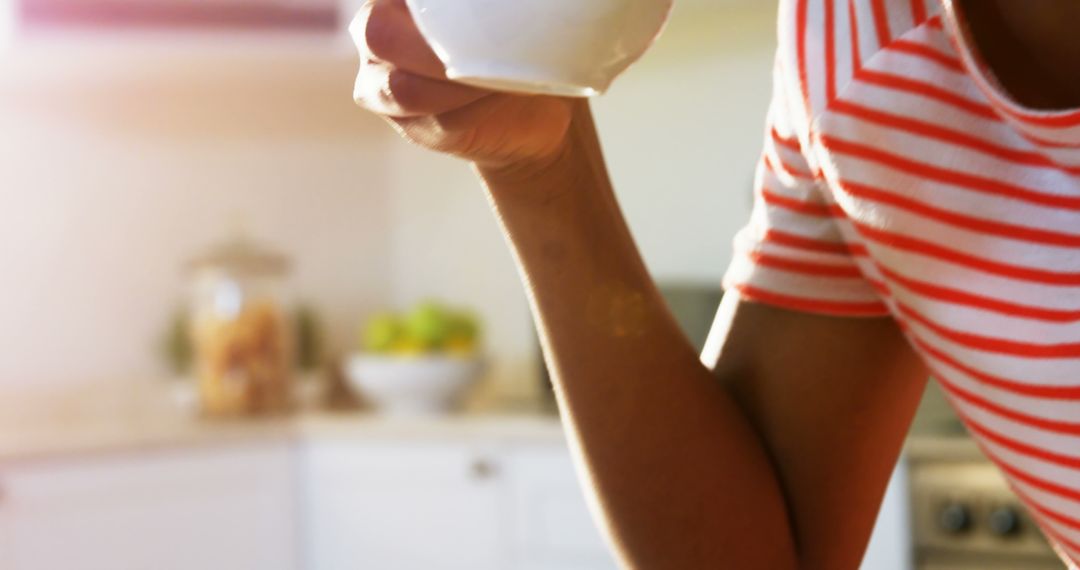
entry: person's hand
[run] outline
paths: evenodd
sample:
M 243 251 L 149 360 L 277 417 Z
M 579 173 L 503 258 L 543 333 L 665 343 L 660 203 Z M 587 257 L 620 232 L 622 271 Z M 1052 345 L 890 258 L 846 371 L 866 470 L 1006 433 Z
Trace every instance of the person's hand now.
M 369 0 L 350 29 L 361 53 L 361 65 L 355 91 L 357 101 L 370 110 L 389 120 L 404 137 L 424 147 L 466 158 L 488 168 L 514 168 L 541 165 L 555 159 L 563 150 L 572 116 L 572 101 L 555 97 L 511 95 L 472 87 L 447 80 L 443 65 L 418 31 L 404 0 Z

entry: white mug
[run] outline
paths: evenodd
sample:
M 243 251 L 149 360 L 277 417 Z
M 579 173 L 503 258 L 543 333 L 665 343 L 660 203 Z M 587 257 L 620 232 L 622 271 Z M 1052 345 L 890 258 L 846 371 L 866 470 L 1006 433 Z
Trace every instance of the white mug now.
M 406 0 L 422 34 L 445 65 L 448 78 L 467 84 L 503 91 L 581 97 L 597 95 L 606 91 L 614 79 L 645 53 L 663 29 L 671 10 L 673 0 Z

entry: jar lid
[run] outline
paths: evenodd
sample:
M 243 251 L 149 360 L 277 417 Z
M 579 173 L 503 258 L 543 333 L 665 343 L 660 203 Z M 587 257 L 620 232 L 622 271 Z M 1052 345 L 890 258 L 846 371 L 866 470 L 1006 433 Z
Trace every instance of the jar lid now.
M 288 273 L 291 264 L 289 258 L 284 254 L 255 242 L 243 233 L 237 233 L 233 238 L 215 245 L 190 260 L 187 265 L 189 270 L 219 269 L 232 272 L 271 275 Z

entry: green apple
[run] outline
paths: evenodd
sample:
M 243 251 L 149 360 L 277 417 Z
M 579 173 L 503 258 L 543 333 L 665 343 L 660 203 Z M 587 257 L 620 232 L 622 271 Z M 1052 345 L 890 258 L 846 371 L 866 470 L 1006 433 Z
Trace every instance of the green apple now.
M 376 353 L 384 353 L 392 351 L 402 340 L 405 335 L 405 328 L 399 316 L 391 313 L 383 313 L 372 317 L 368 322 L 362 334 L 362 345 L 365 351 Z
M 469 311 L 456 311 L 451 314 L 446 341 L 443 348 L 447 353 L 460 356 L 470 356 L 475 353 L 479 342 L 479 326 L 477 318 Z
M 407 314 L 404 320 L 405 334 L 415 343 L 427 350 L 441 350 L 446 342 L 450 328 L 450 314 L 444 307 L 437 303 L 428 301 L 419 304 Z

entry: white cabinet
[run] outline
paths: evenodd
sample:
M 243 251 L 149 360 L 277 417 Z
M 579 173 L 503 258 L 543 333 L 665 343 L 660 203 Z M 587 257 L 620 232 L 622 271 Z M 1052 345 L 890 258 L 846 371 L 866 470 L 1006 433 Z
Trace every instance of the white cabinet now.
M 305 452 L 305 530 L 308 570 L 432 570 L 612 570 L 616 567 L 591 519 L 568 452 L 563 443 L 499 445 L 494 439 L 488 446 L 464 443 L 400 442 L 385 443 L 331 442 L 313 443 Z
M 11 560 L 10 537 L 11 535 L 10 526 L 10 515 L 2 507 L 2 503 L 4 499 L 2 489 L 0 489 L 0 568 L 12 568 L 13 564 Z
M 861 566 L 862 570 L 909 570 L 913 568 L 912 540 L 909 511 L 908 473 L 906 461 L 902 458 L 893 473 L 879 512 L 875 528 Z
M 383 444 L 366 442 L 314 443 L 305 451 L 307 569 L 314 570 L 505 570 L 507 558 L 502 497 L 505 487 L 500 459 L 497 453 L 469 445 L 394 441 Z
M 3 497 L 0 501 L 0 542 L 7 551 L 0 551 L 4 570 L 292 570 L 296 568 L 293 450 L 284 445 L 202 450 L 187 449 L 129 456 L 121 455 L 55 461 L 17 466 L 0 466 Z
M 364 435 L 356 437 L 307 436 L 275 443 L 178 447 L 167 451 L 103 454 L 0 466 L 0 570 L 613 570 L 619 568 L 592 519 L 566 445 L 558 438 L 505 439 L 496 434 L 461 437 Z M 911 565 L 903 465 L 896 471 L 863 566 L 866 570 L 908 570 Z
M 509 455 L 507 462 L 512 517 L 514 565 L 515 570 L 616 570 L 618 566 L 603 539 L 588 509 L 584 493 L 575 474 L 569 450 L 563 445 L 532 445 L 515 448 Z

